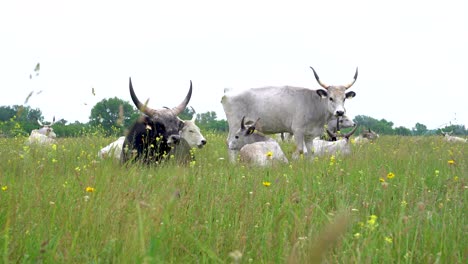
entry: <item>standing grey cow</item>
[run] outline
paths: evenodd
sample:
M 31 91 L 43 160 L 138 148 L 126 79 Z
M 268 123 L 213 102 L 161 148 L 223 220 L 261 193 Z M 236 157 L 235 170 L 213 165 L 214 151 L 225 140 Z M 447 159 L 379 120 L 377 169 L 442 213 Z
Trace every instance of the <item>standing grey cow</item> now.
M 279 145 L 274 139 L 266 137 L 266 136 L 255 131 L 256 126 L 259 119 L 252 125 L 248 127 L 245 126 L 244 121 L 245 117 L 243 117 L 240 124 L 240 128 L 236 132 L 233 140 L 229 142 L 229 149 L 239 151 L 241 161 L 255 165 L 265 166 L 270 165 L 275 162 L 281 162 L 288 163 L 288 160 Z
M 240 125 L 240 121 L 244 115 L 247 124 L 252 124 L 255 118 L 261 118 L 262 122 L 258 130 L 264 133 L 269 134 L 280 133 L 285 132 L 294 134 L 296 147 L 293 157 L 296 158 L 303 152 L 304 144 L 310 154 L 312 151 L 312 139 L 323 134 L 323 128 L 325 124 L 335 116 L 343 116 L 345 113 L 344 101 L 348 98 L 352 98 L 357 94 L 352 91 L 346 92 L 356 81 L 358 74 L 357 68 L 352 82 L 345 85 L 338 85 L 334 86 L 323 83 L 319 78 L 314 69 L 310 67 L 313 70 L 316 81 L 325 89 L 312 90 L 308 88 L 287 86 L 273 87 L 253 88 L 242 92 L 238 94 L 231 94 L 225 90 L 225 94 L 222 98 L 221 102 L 225 112 L 229 127 L 229 132 L 227 140 L 228 144 L 233 140 Z M 236 150 L 229 150 L 230 161 L 235 162 L 237 154 Z

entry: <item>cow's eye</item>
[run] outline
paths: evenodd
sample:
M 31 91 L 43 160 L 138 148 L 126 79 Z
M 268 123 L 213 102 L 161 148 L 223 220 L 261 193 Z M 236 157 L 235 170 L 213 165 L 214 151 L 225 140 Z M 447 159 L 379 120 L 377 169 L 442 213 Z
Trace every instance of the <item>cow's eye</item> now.
M 194 133 L 194 131 L 193 130 L 189 130 L 190 133 Z
M 235 136 L 236 139 L 240 138 L 238 137 L 240 136 Z
M 333 98 L 330 97 L 329 100 L 332 101 L 333 101 Z

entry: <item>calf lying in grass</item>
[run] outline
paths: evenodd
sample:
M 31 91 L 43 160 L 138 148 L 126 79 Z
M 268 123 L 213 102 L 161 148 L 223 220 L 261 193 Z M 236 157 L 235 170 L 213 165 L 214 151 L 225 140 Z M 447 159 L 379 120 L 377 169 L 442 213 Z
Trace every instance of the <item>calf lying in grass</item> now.
M 240 160 L 243 162 L 261 166 L 266 166 L 276 162 L 281 162 L 288 163 L 287 159 L 278 143 L 274 140 L 256 131 L 255 128 L 258 120 L 252 125 L 248 127 L 245 126 L 244 121 L 245 117 L 243 116 L 240 129 L 236 132 L 235 136 L 228 144 L 230 150 L 239 150 Z
M 351 153 L 351 145 L 349 141 L 350 136 L 356 131 L 357 126 L 356 125 L 350 132 L 343 135 L 334 133 L 327 129 L 327 133 L 328 133 L 330 138 L 336 138 L 340 137 L 342 138 L 335 141 L 329 141 L 318 139 L 313 139 L 313 147 L 314 151 L 313 156 L 320 156 L 328 154 L 331 155 L 341 154 L 342 155 L 347 155 Z

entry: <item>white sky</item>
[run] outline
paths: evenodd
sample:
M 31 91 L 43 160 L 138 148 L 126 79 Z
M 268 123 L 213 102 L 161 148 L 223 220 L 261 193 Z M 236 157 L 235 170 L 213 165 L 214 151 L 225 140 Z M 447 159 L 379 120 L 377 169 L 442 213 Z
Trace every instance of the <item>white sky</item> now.
M 92 107 L 102 99 L 116 96 L 131 102 L 128 90 L 128 79 L 131 75 L 136 93 L 142 101 L 150 97 L 150 107 L 175 106 L 184 99 L 192 79 L 194 90 L 190 104 L 199 112 L 216 111 L 219 118 L 226 118 L 220 102 L 224 88 L 242 89 L 270 85 L 294 85 L 319 89 L 309 66 L 313 66 L 323 81 L 329 84 L 344 84 L 352 80 L 356 67 L 359 67 L 359 78 L 351 89 L 358 94 L 355 98 L 346 102 L 348 116 L 365 115 L 394 122 L 395 126 L 414 127 L 417 121 L 433 129 L 449 123 L 468 125 L 468 0 L 318 1 L 95 1 L 20 1 L 0 1 L 0 81 L 1 87 L 0 105 L 23 104 L 29 93 L 34 90 L 34 95 L 27 101 L 29 106 L 41 109 L 47 121 L 54 116 L 71 121 L 87 122 Z M 39 76 L 29 77 L 38 61 L 41 65 Z M 91 91 L 93 87 L 97 93 L 94 97 Z

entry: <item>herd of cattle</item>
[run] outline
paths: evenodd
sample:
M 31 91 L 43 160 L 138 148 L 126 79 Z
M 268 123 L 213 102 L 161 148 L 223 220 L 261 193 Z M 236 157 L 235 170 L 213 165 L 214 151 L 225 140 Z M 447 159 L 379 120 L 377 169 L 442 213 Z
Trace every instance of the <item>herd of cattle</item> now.
M 229 127 L 227 143 L 230 162 L 240 161 L 263 166 L 277 162 L 284 163 L 288 161 L 278 142 L 265 134 L 280 134 L 283 139 L 286 133 L 295 142 L 295 150 L 292 156 L 295 159 L 302 155 L 318 156 L 328 154 L 338 154 L 345 155 L 351 152 L 350 138 L 357 129 L 357 125 L 347 117 L 344 105 L 345 100 L 355 97 L 356 93 L 348 90 L 356 81 L 358 74 L 357 68 L 352 81 L 345 85 L 328 85 L 321 81 L 315 70 L 311 67 L 317 82 L 323 89 L 314 90 L 307 88 L 290 86 L 253 88 L 237 93 L 226 89 L 221 101 Z M 129 89 L 132 101 L 142 114 L 128 130 L 127 134 L 100 150 L 98 154 L 100 158 L 115 158 L 122 163 L 137 162 L 148 164 L 158 164 L 168 159 L 174 159 L 179 163 L 187 163 L 194 159 L 191 149 L 203 147 L 207 142 L 195 123 L 195 113 L 192 120 L 182 120 L 178 117 L 187 107 L 192 95 L 192 83 L 183 101 L 175 107 L 154 109 L 141 102 L 136 95 L 130 78 Z M 41 128 L 32 131 L 26 144 L 51 144 L 55 142 L 56 135 L 52 127 L 55 120 L 47 126 L 38 121 Z M 369 129 L 353 140 L 357 144 L 375 140 L 379 135 Z M 444 133 L 446 140 L 450 142 L 467 142 L 467 140 Z M 341 133 L 341 128 L 352 128 L 349 133 Z M 327 139 L 323 139 L 324 131 L 328 135 Z

